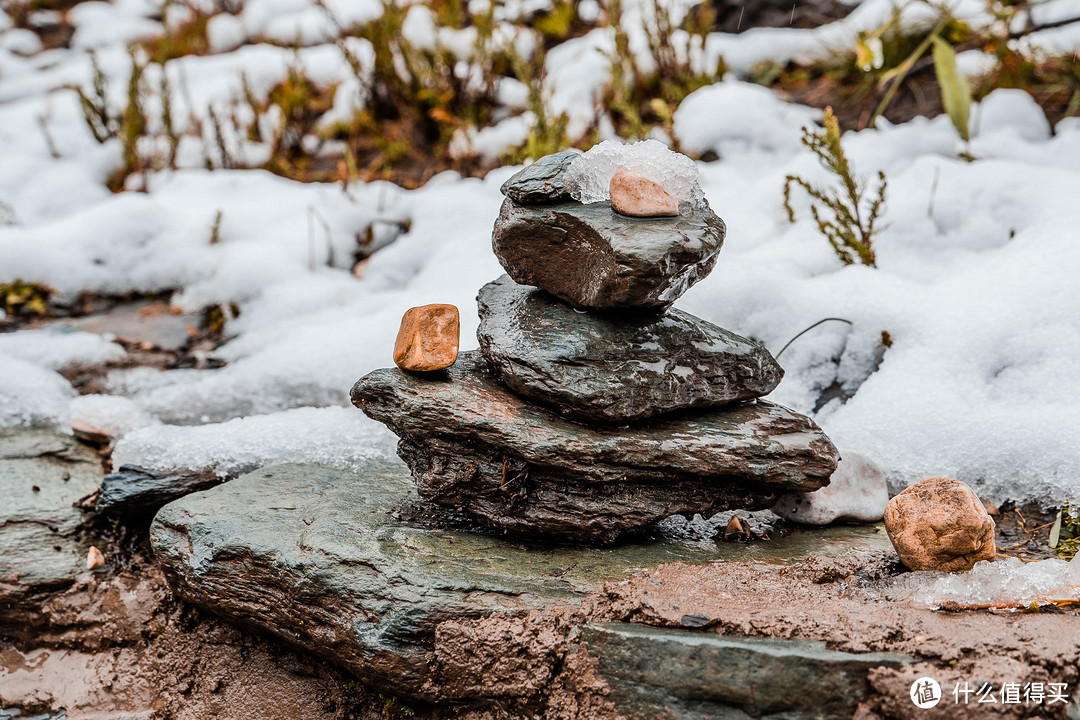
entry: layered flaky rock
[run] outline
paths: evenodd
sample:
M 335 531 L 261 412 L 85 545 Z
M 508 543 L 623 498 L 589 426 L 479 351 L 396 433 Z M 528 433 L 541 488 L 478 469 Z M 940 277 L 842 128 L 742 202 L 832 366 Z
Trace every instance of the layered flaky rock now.
M 352 390 L 352 401 L 368 415 L 388 425 L 400 438 L 399 453 L 411 467 L 421 495 L 442 505 L 458 508 L 486 525 L 523 535 L 573 542 L 605 542 L 640 531 L 674 513 L 711 513 L 732 507 L 759 508 L 769 506 L 778 494 L 820 488 L 835 468 L 838 454 L 829 440 L 811 420 L 771 403 L 761 402 L 671 418 L 630 429 L 590 427 L 566 420 L 507 391 L 477 353 L 463 353 L 444 378 L 414 376 L 394 369 L 376 370 L 358 381 Z
M 545 686 L 545 658 L 532 655 L 519 634 L 515 646 L 502 637 L 457 637 L 481 618 L 510 617 L 561 603 L 574 603 L 605 581 L 629 578 L 639 566 L 675 560 L 705 562 L 721 554 L 670 541 L 599 551 L 558 547 L 529 548 L 488 535 L 420 522 L 432 515 L 429 507 L 420 508 L 406 467 L 399 462 L 370 461 L 349 472 L 311 465 L 282 465 L 257 471 L 212 489 L 178 499 L 158 512 L 150 531 L 151 543 L 172 587 L 186 600 L 241 624 L 271 634 L 343 666 L 376 690 L 433 702 L 528 696 Z M 488 667 L 507 649 L 537 666 L 527 683 L 515 683 L 513 677 L 477 677 L 473 667 Z M 460 673 L 439 658 L 447 656 L 465 667 Z
M 504 203 L 494 229 L 491 245 L 507 273 L 517 282 L 542 288 L 580 308 L 665 308 L 712 270 L 726 234 L 725 223 L 703 202 L 682 202 L 678 216 L 642 219 L 623 216 L 613 210 L 610 203 L 583 204 L 572 200 L 541 206 L 521 205 L 508 198 Z
M 0 431 L 0 550 L 0 635 L 24 640 L 34 637 L 47 614 L 44 609 L 50 599 L 73 584 L 86 567 L 87 546 L 82 536 L 89 520 L 77 503 L 96 490 L 101 479 L 100 461 L 96 454 L 70 437 L 45 430 L 36 429 L 27 431 L 10 430 Z
M 543 157 L 514 175 L 501 186 L 501 192 L 515 202 L 525 205 L 537 205 L 569 200 L 571 196 L 571 189 L 566 182 L 565 174 L 571 163 L 582 155 L 578 151 L 568 150 Z
M 765 347 L 674 308 L 665 313 L 580 313 L 565 303 L 541 291 L 514 283 L 508 276 L 483 286 L 478 297 L 480 324 L 477 335 L 483 353 L 509 388 L 521 396 L 543 404 L 560 414 L 586 422 L 627 423 L 678 410 L 713 407 L 764 396 L 775 388 L 784 373 Z

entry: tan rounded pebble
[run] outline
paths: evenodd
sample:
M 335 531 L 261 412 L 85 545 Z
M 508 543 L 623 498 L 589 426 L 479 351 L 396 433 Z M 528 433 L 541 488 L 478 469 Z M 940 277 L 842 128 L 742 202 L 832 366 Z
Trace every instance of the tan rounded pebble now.
M 86 565 L 87 570 L 92 570 L 98 568 L 103 567 L 105 563 L 105 559 L 103 553 L 98 548 L 91 546 L 88 551 Z
M 447 368 L 454 364 L 458 356 L 460 325 L 459 312 L 456 306 L 448 304 L 432 304 L 408 309 L 404 314 L 394 348 L 394 362 L 401 369 L 411 371 L 433 371 Z
M 970 570 L 977 561 L 995 559 L 995 524 L 974 492 L 966 484 L 951 478 L 932 476 L 919 481 L 892 498 L 885 508 L 884 519 L 886 530 L 902 562 L 910 569 L 958 572 Z
M 679 215 L 679 202 L 658 183 L 639 174 L 626 170 L 619 170 L 612 178 L 609 185 L 609 192 L 612 208 L 620 214 L 636 217 L 652 217 L 675 216 Z

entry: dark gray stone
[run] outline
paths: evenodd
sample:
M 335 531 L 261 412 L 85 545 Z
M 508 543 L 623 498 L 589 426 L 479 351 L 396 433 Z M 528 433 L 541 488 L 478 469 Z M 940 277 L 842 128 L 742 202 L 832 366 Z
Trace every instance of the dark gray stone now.
M 73 503 L 95 491 L 103 473 L 97 455 L 71 438 L 44 429 L 0 432 L 0 555 L 0 633 L 24 638 L 41 620 L 41 606 L 50 596 L 69 587 L 85 569 L 87 546 L 79 537 L 87 518 Z
M 506 272 L 518 283 L 540 287 L 580 308 L 667 307 L 712 270 L 727 231 L 723 221 L 704 203 L 683 203 L 677 217 L 629 218 L 614 212 L 609 203 L 563 202 L 541 207 L 520 205 L 507 198 L 495 223 L 492 245 Z
M 564 602 L 575 603 L 604 582 L 625 580 L 642 567 L 673 561 L 700 563 L 735 555 L 746 548 L 732 545 L 694 546 L 668 541 L 598 550 L 524 547 L 482 534 L 424 524 L 433 515 L 430 506 L 419 506 L 406 465 L 396 461 L 372 461 L 353 473 L 316 466 L 282 465 L 257 471 L 206 491 L 189 495 L 161 508 L 151 527 L 151 543 L 171 585 L 186 600 L 249 628 L 264 631 L 343 666 L 380 691 L 433 701 L 466 699 L 450 688 L 483 685 L 480 681 L 454 685 L 439 681 L 434 630 L 443 621 L 466 621 L 492 615 L 507 616 Z
M 801 640 L 723 636 L 714 633 L 659 629 L 626 623 L 589 624 L 582 629 L 582 642 L 597 661 L 597 670 L 611 688 L 609 697 L 622 717 L 721 718 L 727 719 L 768 718 L 803 720 L 852 717 L 859 703 L 869 696 L 868 670 L 878 667 L 896 668 L 917 660 L 909 656 L 891 653 L 849 653 L 828 650 L 823 643 Z
M 764 346 L 674 308 L 661 315 L 637 312 L 582 313 L 545 292 L 516 284 L 505 276 L 484 286 L 478 296 L 480 324 L 477 334 L 483 354 L 514 393 L 546 405 L 562 415 L 583 421 L 623 424 L 678 410 L 714 407 L 765 396 L 779 384 L 784 372 Z
M 103 478 L 95 507 L 96 511 L 115 516 L 144 513 L 154 511 L 171 501 L 193 492 L 208 489 L 225 480 L 211 472 L 160 475 L 134 465 L 125 465 Z
M 506 390 L 477 352 L 466 352 L 446 373 L 420 376 L 395 369 L 379 369 L 360 379 L 352 390 L 352 401 L 371 417 L 388 425 L 401 439 L 397 450 L 413 471 L 420 495 L 442 505 L 458 508 L 488 526 L 512 533 L 566 542 L 610 543 L 622 535 L 642 532 L 660 519 L 678 513 L 710 515 L 727 508 L 767 508 L 779 493 L 813 489 L 826 484 L 838 461 L 837 450 L 811 419 L 765 401 L 663 419 L 630 429 L 586 426 L 571 422 Z
M 526 205 L 547 204 L 571 199 L 570 189 L 563 183 L 563 175 L 573 160 L 581 156 L 580 152 L 569 150 L 542 157 L 529 166 L 516 173 L 501 186 L 501 191 L 505 196 L 518 203 Z

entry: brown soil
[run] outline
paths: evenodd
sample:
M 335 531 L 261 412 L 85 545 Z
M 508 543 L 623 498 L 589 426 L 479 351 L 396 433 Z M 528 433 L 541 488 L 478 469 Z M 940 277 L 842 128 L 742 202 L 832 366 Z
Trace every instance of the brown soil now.
M 472 623 L 443 622 L 433 638 L 442 683 L 480 687 L 495 703 L 485 708 L 411 708 L 365 689 L 361 680 L 273 639 L 232 626 L 173 597 L 146 548 L 145 536 L 126 541 L 105 530 L 106 568 L 82 575 L 73 587 L 44 603 L 40 626 L 0 641 L 0 706 L 30 713 L 65 710 L 68 718 L 395 718 L 494 720 L 498 718 L 616 718 L 605 686 L 573 628 L 588 621 L 625 621 L 670 628 L 701 627 L 704 632 L 824 641 L 832 649 L 854 652 L 887 651 L 914 654 L 924 661 L 900 670 L 878 669 L 870 678 L 874 694 L 856 718 L 987 718 L 986 706 L 943 703 L 931 711 L 918 710 L 907 697 L 913 679 L 927 674 L 937 679 L 948 693 L 957 682 L 1066 682 L 1075 687 L 1080 650 L 1074 641 L 1080 610 L 943 612 L 915 605 L 910 598 L 921 574 L 905 572 L 891 552 L 828 559 L 814 558 L 793 566 L 745 562 L 663 565 L 625 582 L 606 585 L 577 607 L 558 606 L 512 618 L 496 617 Z M 997 705 L 995 717 L 1064 717 L 1065 706 Z M 533 701 L 520 702 L 521 688 L 532 688 Z
M 290 718 L 366 719 L 383 718 L 395 701 L 367 692 L 355 678 L 313 657 L 286 648 L 277 642 L 240 630 L 173 598 L 155 562 L 140 551 L 128 556 L 118 543 L 104 544 L 107 564 L 101 571 L 84 573 L 73 587 L 48 601 L 42 609 L 43 628 L 28 629 L 26 636 L 0 638 L 0 709 L 18 709 L 28 714 L 65 710 L 67 718 L 170 718 L 181 719 L 228 718 L 283 719 Z

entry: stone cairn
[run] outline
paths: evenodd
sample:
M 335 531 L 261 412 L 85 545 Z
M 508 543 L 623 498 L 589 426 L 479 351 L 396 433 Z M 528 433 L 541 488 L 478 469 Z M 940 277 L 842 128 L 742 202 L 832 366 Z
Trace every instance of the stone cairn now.
M 406 318 L 395 356 L 416 358 L 415 373 L 395 368 L 377 370 L 358 380 L 352 391 L 352 403 L 399 435 L 398 452 L 410 468 L 421 496 L 508 534 L 553 542 L 600 544 L 643 532 L 668 515 L 768 508 L 780 494 L 825 486 L 839 459 L 834 445 L 811 419 L 760 398 L 774 389 L 784 373 L 765 347 L 670 306 L 713 268 L 727 229 L 698 190 L 673 194 L 647 171 L 620 169 L 610 176 L 606 201 L 584 202 L 573 167 L 581 154 L 570 151 L 545 157 L 512 177 L 501 188 L 506 197 L 493 232 L 493 249 L 508 274 L 484 286 L 478 295 L 480 350 L 456 355 L 457 336 L 439 341 L 439 329 L 458 325 L 439 319 L 427 331 L 421 317 Z M 434 306 L 436 318 L 444 318 L 447 306 Z

